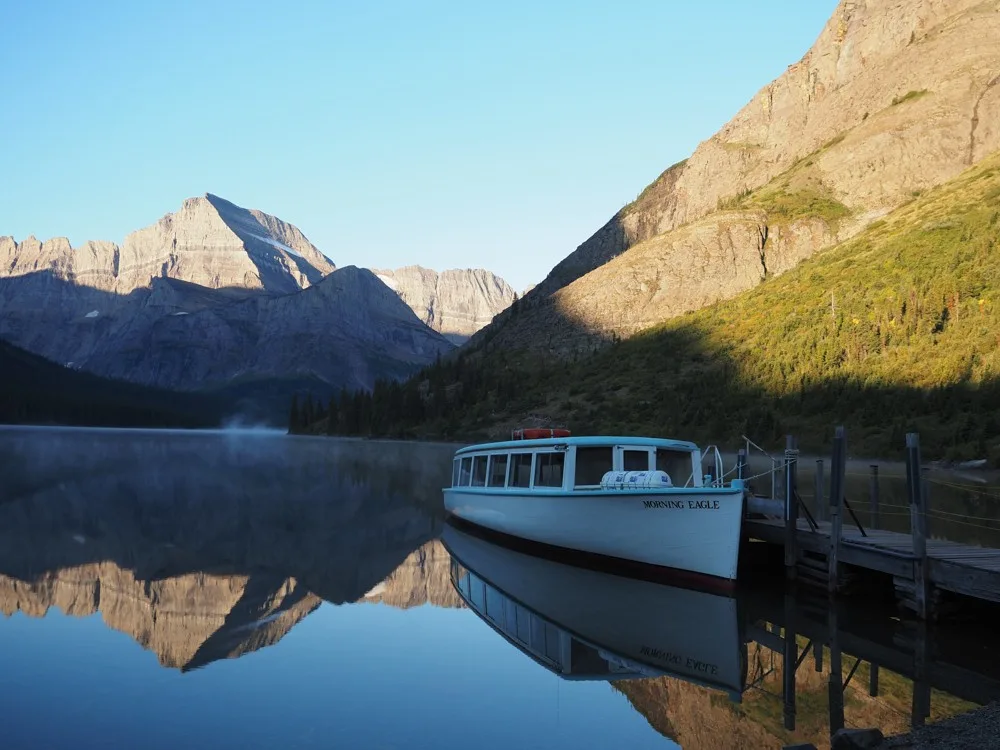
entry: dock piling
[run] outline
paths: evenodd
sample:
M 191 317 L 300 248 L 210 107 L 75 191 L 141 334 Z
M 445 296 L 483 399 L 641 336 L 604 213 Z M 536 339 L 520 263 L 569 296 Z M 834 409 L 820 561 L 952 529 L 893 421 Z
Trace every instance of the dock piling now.
M 842 676 L 842 657 L 838 627 L 838 620 L 835 602 L 831 600 L 829 604 L 828 617 L 828 625 L 830 656 L 830 671 L 828 677 L 829 728 L 831 736 L 844 726 L 844 690 Z
M 798 663 L 798 652 L 795 623 L 795 603 L 792 596 L 785 594 L 785 624 L 783 642 L 783 661 L 782 665 L 783 687 L 783 708 L 784 728 L 789 731 L 795 731 L 796 715 L 796 674 Z
M 796 492 L 797 480 L 797 466 L 798 452 L 795 437 L 787 434 L 784 458 L 785 523 L 785 544 L 784 559 L 786 578 L 790 581 L 795 581 L 797 577 L 797 564 L 798 560 L 797 539 L 798 508 Z
M 917 616 L 924 620 L 927 616 L 927 579 L 926 520 L 926 494 L 923 488 L 919 437 L 918 433 L 907 433 L 906 440 L 907 490 L 909 498 L 913 557 L 914 604 Z
M 830 514 L 831 522 L 831 534 L 828 558 L 828 591 L 832 594 L 839 592 L 840 579 L 839 558 L 842 529 L 842 514 L 844 495 L 844 484 L 846 469 L 846 429 L 840 425 L 836 430 L 834 440 L 831 467 Z
M 869 466 L 871 470 L 870 483 L 870 519 L 869 524 L 872 529 L 879 529 L 879 468 L 877 464 L 873 464 Z
M 821 522 L 826 520 L 826 511 L 824 497 L 824 459 L 816 459 L 815 484 L 815 498 L 816 520 Z

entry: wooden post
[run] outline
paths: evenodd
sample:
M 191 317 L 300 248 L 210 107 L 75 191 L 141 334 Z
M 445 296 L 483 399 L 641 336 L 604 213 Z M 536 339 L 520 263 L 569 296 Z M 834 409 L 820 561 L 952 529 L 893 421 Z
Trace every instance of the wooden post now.
M 911 521 L 912 548 L 914 559 L 913 575 L 914 579 L 914 594 L 916 613 L 919 618 L 923 619 L 927 618 L 927 597 L 926 512 L 925 504 L 926 496 L 923 490 L 919 438 L 918 433 L 908 433 L 906 438 L 907 489 L 909 498 Z
M 879 693 L 879 664 L 875 662 L 870 662 L 869 696 L 874 697 L 878 697 Z
M 783 685 L 784 728 L 789 731 L 795 731 L 796 709 L 796 668 L 798 660 L 798 652 L 794 616 L 795 608 L 793 596 L 785 594 L 785 624 L 783 644 L 783 665 L 782 669 Z
M 844 707 L 841 653 L 840 649 L 836 608 L 834 602 L 830 600 L 828 614 L 828 625 L 830 644 L 830 671 L 828 676 L 829 730 L 831 736 L 844 726 Z
M 786 578 L 790 581 L 796 581 L 798 560 L 797 547 L 797 532 L 798 506 L 796 497 L 797 469 L 798 450 L 794 436 L 788 435 L 786 439 L 786 447 L 784 455 L 785 525 L 785 544 L 784 559 Z
M 813 648 L 815 664 L 815 672 L 821 673 L 823 668 L 823 644 L 818 639 L 814 644 Z
M 913 690 L 911 712 L 911 723 L 914 728 L 923 726 L 926 718 L 930 716 L 930 688 L 927 670 L 927 640 L 926 633 L 927 625 L 925 621 L 921 621 L 916 624 L 914 647 Z
M 816 520 L 821 521 L 826 520 L 826 505 L 824 499 L 824 463 L 823 459 L 816 460 L 815 483 L 815 496 Z
M 879 529 L 879 469 L 877 464 L 873 464 L 869 466 L 871 470 L 870 483 L 870 527 L 873 529 Z
M 833 594 L 839 591 L 839 553 L 842 529 L 842 514 L 844 491 L 844 484 L 846 465 L 846 430 L 841 426 L 836 428 L 831 466 L 830 514 L 831 522 L 831 530 L 830 547 L 828 555 L 828 592 Z

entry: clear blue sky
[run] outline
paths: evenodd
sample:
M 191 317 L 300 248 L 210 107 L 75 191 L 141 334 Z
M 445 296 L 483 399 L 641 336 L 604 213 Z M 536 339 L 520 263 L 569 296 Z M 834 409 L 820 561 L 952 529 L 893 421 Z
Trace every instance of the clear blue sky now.
M 437 2 L 336 1 L 322 2 L 35 2 L 5 3 L 0 48 L 0 235 L 114 240 L 178 208 L 185 197 L 211 192 L 293 222 L 337 264 L 388 267 L 417 263 L 436 268 L 485 266 L 504 275 L 518 289 L 537 281 L 670 164 L 685 157 L 809 48 L 836 5 L 835 0 L 701 0 Z

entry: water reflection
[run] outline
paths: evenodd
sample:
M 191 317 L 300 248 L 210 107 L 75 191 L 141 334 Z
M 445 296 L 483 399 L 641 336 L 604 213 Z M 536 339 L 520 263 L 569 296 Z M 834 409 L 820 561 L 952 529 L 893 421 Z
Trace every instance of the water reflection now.
M 829 604 L 825 598 L 793 597 L 774 587 L 741 588 L 734 597 L 630 579 L 541 558 L 481 538 L 477 533 L 445 524 L 442 539 L 451 556 L 451 584 L 480 620 L 514 649 L 562 679 L 609 681 L 657 731 L 687 747 L 773 747 L 805 741 L 828 748 L 831 734 L 843 726 L 877 726 L 889 735 L 1000 699 L 1000 655 L 989 632 L 951 629 L 900 620 L 891 612 Z
M 729 692 L 737 702 L 745 686 L 747 662 L 735 598 L 705 592 L 631 579 L 547 560 L 500 546 L 446 525 L 442 540 L 452 557 L 451 578 L 456 590 L 479 617 L 525 654 L 565 679 L 619 680 L 629 678 L 672 676 Z
M 316 442 L 220 435 L 70 431 L 4 431 L 0 440 L 9 470 L 3 475 L 4 502 L 0 504 L 0 612 L 43 616 L 52 606 L 74 617 L 100 613 L 108 626 L 126 633 L 157 655 L 162 665 L 187 671 L 219 659 L 236 657 L 276 642 L 323 602 L 355 602 L 392 574 L 413 551 L 439 534 L 442 516 L 435 504 L 443 462 L 427 459 L 440 446 L 404 451 L 389 443 L 377 447 L 359 442 L 316 446 Z
M 773 747 L 808 740 L 823 748 L 838 725 L 877 726 L 893 734 L 1000 697 L 1000 661 L 991 634 L 906 623 L 886 613 L 838 608 L 766 586 L 727 597 L 588 571 L 497 545 L 444 524 L 439 497 L 450 467 L 451 446 L 298 439 L 249 435 L 0 429 L 0 612 L 0 693 L 12 700 L 4 747 L 104 747 L 112 735 L 133 746 L 329 746 L 335 736 L 354 746 L 466 747 L 489 747 L 672 746 L 667 737 L 686 748 Z M 163 727 L 164 711 L 179 719 Z

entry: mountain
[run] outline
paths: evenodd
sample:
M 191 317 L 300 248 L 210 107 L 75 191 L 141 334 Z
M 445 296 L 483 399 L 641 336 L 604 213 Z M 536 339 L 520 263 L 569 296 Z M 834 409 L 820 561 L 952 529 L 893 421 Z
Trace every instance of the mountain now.
M 378 378 L 404 378 L 454 346 L 426 325 L 371 272 L 350 266 L 338 270 L 296 227 L 256 210 L 248 210 L 209 194 L 184 201 L 180 210 L 128 236 L 120 247 L 109 242 L 89 242 L 75 249 L 63 238 L 42 243 L 32 238 L 17 244 L 11 237 L 0 238 L 0 338 L 67 367 L 157 388 L 207 392 L 242 416 L 284 423 L 292 392 L 309 390 L 323 399 L 342 387 L 370 389 Z
M 195 394 L 181 394 L 101 377 L 64 367 L 0 340 L 0 423 L 45 423 L 116 426 L 202 427 L 218 424 L 224 414 L 215 399 Z
M 380 377 L 403 377 L 453 347 L 419 321 L 410 309 L 370 271 L 349 266 L 335 270 L 316 284 L 296 294 L 276 296 L 259 295 L 227 304 L 196 307 L 190 297 L 204 292 L 170 280 L 156 280 L 146 301 L 123 328 L 100 340 L 80 364 L 100 374 L 124 378 L 141 383 L 188 390 L 225 387 L 237 380 L 270 379 L 296 376 L 339 387 L 368 388 Z
M 481 335 L 495 336 L 498 344 L 526 347 L 565 356 L 738 294 L 792 268 L 803 259 L 857 235 L 865 227 L 929 188 L 944 183 L 1000 147 L 1000 5 L 979 0 L 842 0 L 810 51 L 776 80 L 764 87 L 736 116 L 685 160 L 668 169 L 550 272 L 518 305 L 520 316 L 503 315 Z
M 287 294 L 312 285 L 336 268 L 297 228 L 258 210 L 247 210 L 210 193 L 185 200 L 178 212 L 165 215 L 156 224 L 129 234 L 121 246 L 106 241 L 90 241 L 74 249 L 65 237 L 41 242 L 31 236 L 19 244 L 10 237 L 0 237 L 0 275 L 15 278 L 46 271 L 53 278 L 121 296 L 149 286 L 154 278 L 173 278 L 214 289 L 231 288 Z
M 459 346 L 473 334 L 491 322 L 496 315 L 508 307 L 517 295 L 504 279 L 484 269 L 455 269 L 438 272 L 418 266 L 409 266 L 393 270 L 374 270 L 375 274 L 399 295 L 424 323 Z
M 906 431 L 919 430 L 927 457 L 1000 461 L 1000 324 L 993 292 L 1000 282 L 996 242 L 1000 199 L 1000 2 L 842 2 L 812 50 L 683 163 L 672 167 L 519 301 L 471 339 L 456 358 L 406 384 L 406 389 L 444 398 L 418 423 L 401 415 L 389 429 L 467 439 L 502 436 L 517 424 L 564 425 L 583 433 L 665 435 L 733 446 L 743 434 L 774 444 L 789 432 L 799 436 L 804 449 L 826 451 L 834 424 L 846 424 L 853 455 L 899 456 Z

